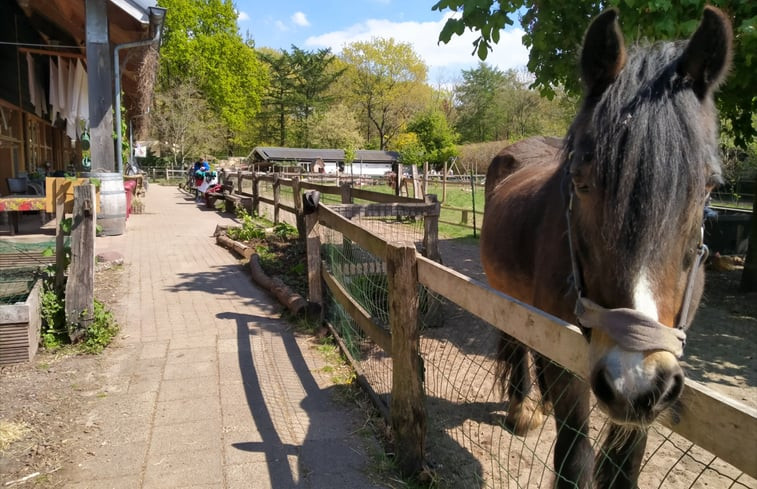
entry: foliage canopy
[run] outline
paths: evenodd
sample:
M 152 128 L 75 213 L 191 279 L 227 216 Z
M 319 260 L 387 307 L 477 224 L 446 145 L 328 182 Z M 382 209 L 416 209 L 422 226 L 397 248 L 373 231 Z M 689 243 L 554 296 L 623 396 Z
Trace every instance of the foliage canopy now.
M 734 29 L 734 56 L 731 76 L 718 94 L 718 103 L 723 117 L 730 121 L 729 127 L 738 145 L 744 148 L 757 132 L 751 116 L 757 109 L 757 2 L 736 0 L 690 0 L 678 2 L 671 0 L 611 0 L 604 2 L 589 1 L 567 2 L 560 0 L 439 0 L 432 8 L 439 11 L 449 9 L 462 14 L 447 20 L 439 36 L 441 42 L 448 42 L 453 35 L 461 35 L 467 27 L 478 32 L 479 36 L 474 42 L 474 50 L 483 61 L 499 40 L 500 30 L 513 24 L 517 14 L 523 13 L 519 20 L 526 33 L 523 38 L 524 45 L 530 48 L 528 68 L 536 77 L 534 84 L 545 95 L 552 96 L 556 86 L 563 85 L 569 93 L 579 94 L 581 90 L 576 62 L 584 31 L 592 18 L 609 6 L 619 9 L 622 29 L 627 40 L 681 39 L 690 36 L 697 27 L 705 3 L 719 7 L 730 15 Z

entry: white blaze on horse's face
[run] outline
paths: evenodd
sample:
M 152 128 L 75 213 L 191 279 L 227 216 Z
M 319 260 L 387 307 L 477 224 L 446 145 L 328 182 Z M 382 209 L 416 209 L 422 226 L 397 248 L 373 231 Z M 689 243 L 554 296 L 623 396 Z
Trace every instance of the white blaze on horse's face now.
M 651 287 L 651 283 L 646 270 L 642 270 L 635 282 L 633 293 L 633 308 L 638 311 L 641 312 L 655 320 L 659 320 L 659 315 L 654 293 Z
M 637 426 L 650 424 L 659 413 L 668 406 L 670 402 L 677 398 L 683 383 L 683 374 L 675 356 L 665 351 L 644 352 L 628 351 L 616 345 L 609 346 L 601 333 L 599 338 L 593 338 L 592 347 L 594 369 L 592 375 L 595 392 L 602 408 L 617 423 Z M 647 271 L 642 270 L 636 280 L 633 292 L 633 308 L 654 320 L 659 320 L 659 315 L 651 280 Z

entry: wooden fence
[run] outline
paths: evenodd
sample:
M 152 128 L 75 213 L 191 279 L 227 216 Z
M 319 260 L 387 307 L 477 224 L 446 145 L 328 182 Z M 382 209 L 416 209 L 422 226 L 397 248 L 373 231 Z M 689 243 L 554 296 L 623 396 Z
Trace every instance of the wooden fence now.
M 587 375 L 587 344 L 576 327 L 492 289 L 439 263 L 438 236 L 439 203 L 432 197 L 424 201 L 362 190 L 345 185 L 338 187 L 301 181 L 299 177 L 284 178 L 239 171 L 224 178 L 234 182 L 234 190 L 228 198 L 251 211 L 267 206 L 273 220 L 279 223 L 282 210 L 296 222 L 300 235 L 306 238 L 308 258 L 309 300 L 325 306 L 327 295 L 347 313 L 367 337 L 392 360 L 390 405 L 382 405 L 381 399 L 373 395 L 378 407 L 389 420 L 393 432 L 398 465 L 405 474 L 415 474 L 422 470 L 426 448 L 426 419 L 422 365 L 420 352 L 418 323 L 419 289 L 425 288 L 518 340 L 584 379 Z M 757 478 L 757 411 L 693 381 L 687 379 L 681 401 L 683 408 L 675 419 L 659 419 L 661 424 L 740 471 L 740 475 L 728 475 L 733 487 L 749 487 L 755 481 L 743 482 L 741 478 Z M 383 262 L 375 269 L 385 274 L 388 286 L 388 328 L 377 321 L 324 264 L 319 226 L 341 234 L 345 245 L 353 243 Z M 407 215 L 423 217 L 424 223 L 422 254 L 418 254 L 413 242 L 392 242 L 350 220 L 360 216 Z M 319 191 L 321 205 L 309 206 L 303 196 L 308 191 Z M 370 383 L 359 371 L 358 380 L 371 393 Z M 375 202 L 371 204 L 351 204 L 356 200 Z
M 321 279 L 334 299 L 373 341 L 390 356 L 393 363 L 390 414 L 390 421 L 396 441 L 399 466 L 406 474 L 421 470 L 425 449 L 425 416 L 419 354 L 417 322 L 419 284 L 440 295 L 586 380 L 588 347 L 578 328 L 507 296 L 415 252 L 413 244 L 390 242 L 350 221 L 349 216 L 366 211 L 371 207 L 354 206 L 334 208 L 322 205 L 307 216 L 306 229 L 311 296 L 310 301 L 322 302 Z M 691 380 L 687 380 L 681 400 L 684 408 L 676 420 L 660 420 L 663 425 L 752 477 L 757 477 L 757 437 L 757 410 L 745 406 Z M 318 235 L 314 230 L 316 224 L 337 231 L 347 239 L 384 261 L 388 280 L 389 332 L 376 322 L 323 265 Z

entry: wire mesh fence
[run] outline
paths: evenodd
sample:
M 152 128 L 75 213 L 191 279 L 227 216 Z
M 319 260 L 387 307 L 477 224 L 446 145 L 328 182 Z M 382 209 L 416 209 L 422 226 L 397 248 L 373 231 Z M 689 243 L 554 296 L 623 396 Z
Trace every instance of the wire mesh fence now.
M 39 275 L 39 269 L 55 262 L 54 252 L 55 248 L 55 242 L 52 240 L 40 242 L 30 242 L 0 241 L 0 305 L 12 304 L 25 301 Z
M 518 388 L 528 393 L 522 424 L 532 428 L 525 433 L 513 434 L 522 430 L 510 420 L 512 396 L 503 395 L 498 379 L 502 371 L 497 362 L 501 332 L 492 325 L 419 284 L 420 353 L 422 360 L 427 416 L 426 457 L 437 475 L 440 487 L 510 488 L 551 487 L 558 476 L 554 468 L 557 428 L 551 416 L 553 404 L 544 401 L 541 393 L 554 402 L 563 402 L 570 393 L 561 389 L 568 379 L 573 383 L 584 382 L 551 361 L 518 356 L 507 358 L 512 364 L 509 371 L 528 371 L 530 380 Z M 645 449 L 640 465 L 639 487 L 666 488 L 710 488 L 714 487 L 757 488 L 757 481 L 706 450 L 656 422 L 648 431 Z M 320 225 L 321 253 L 327 270 L 374 321 L 390 335 L 386 262 L 334 229 Z M 391 355 L 377 345 L 334 298 L 330 296 L 327 300 L 327 317 L 375 395 L 385 407 L 390 405 L 393 372 Z M 412 241 L 420 251 L 424 227 L 421 219 L 402 219 L 397 217 L 369 218 L 360 216 L 351 220 L 386 241 Z M 616 447 L 602 445 L 613 428 L 592 398 L 589 405 L 590 419 L 586 437 L 597 454 L 596 468 L 615 463 L 601 454 Z M 539 382 L 535 364 L 553 372 L 550 382 Z M 629 435 L 619 441 L 626 444 L 635 442 Z M 621 473 L 617 469 L 605 473 Z

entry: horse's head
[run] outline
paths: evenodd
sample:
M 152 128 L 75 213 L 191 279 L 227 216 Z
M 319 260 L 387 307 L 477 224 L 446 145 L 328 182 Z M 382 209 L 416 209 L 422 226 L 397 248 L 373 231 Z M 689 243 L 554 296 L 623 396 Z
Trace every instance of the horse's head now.
M 698 258 L 701 247 L 703 212 L 708 193 L 720 180 L 717 120 L 712 94 L 727 73 L 731 53 L 732 33 L 728 19 L 718 9 L 706 7 L 699 28 L 687 42 L 669 42 L 634 48 L 626 52 L 614 9 L 599 15 L 587 30 L 581 55 L 581 68 L 586 91 L 583 106 L 571 128 L 566 145 L 566 167 L 572 203 L 568 218 L 577 278 L 586 305 L 598 306 L 585 314 L 598 324 L 583 324 L 590 327 L 591 386 L 601 405 L 616 423 L 644 426 L 679 398 L 683 388 L 683 372 L 678 362 L 685 331 L 701 297 L 704 275 Z

